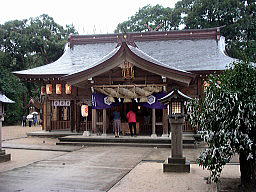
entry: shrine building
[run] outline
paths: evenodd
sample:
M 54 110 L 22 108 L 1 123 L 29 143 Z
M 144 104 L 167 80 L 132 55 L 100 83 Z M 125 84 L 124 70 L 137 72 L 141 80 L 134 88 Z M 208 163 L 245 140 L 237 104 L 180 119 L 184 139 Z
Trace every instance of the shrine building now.
M 37 82 L 41 83 L 43 127 L 45 131 L 64 131 L 82 132 L 86 130 L 99 134 L 108 134 L 113 133 L 113 110 L 119 110 L 121 114 L 121 127 L 124 135 L 129 134 L 128 125 L 126 115 L 130 108 L 137 113 L 137 131 L 139 135 L 167 136 L 170 130 L 168 119 L 168 108 L 157 101 L 175 88 L 192 98 L 200 98 L 204 93 L 204 80 L 209 74 L 218 73 L 224 70 L 234 59 L 226 55 L 225 48 L 225 39 L 220 34 L 220 28 L 205 29 L 168 31 L 160 32 L 155 31 L 151 32 L 116 34 L 86 35 L 71 35 L 65 48 L 63 55 L 55 62 L 42 66 L 26 70 L 13 72 L 22 80 Z M 196 130 L 186 122 L 182 130 L 192 132 Z

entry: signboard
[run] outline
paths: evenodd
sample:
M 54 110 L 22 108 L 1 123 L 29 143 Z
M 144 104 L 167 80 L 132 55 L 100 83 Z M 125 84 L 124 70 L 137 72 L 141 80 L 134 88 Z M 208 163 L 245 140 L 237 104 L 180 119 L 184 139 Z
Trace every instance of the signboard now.
M 69 106 L 70 106 L 70 100 L 55 100 L 53 101 L 53 105 L 54 107 L 61 106 L 66 106 L 64 107 Z

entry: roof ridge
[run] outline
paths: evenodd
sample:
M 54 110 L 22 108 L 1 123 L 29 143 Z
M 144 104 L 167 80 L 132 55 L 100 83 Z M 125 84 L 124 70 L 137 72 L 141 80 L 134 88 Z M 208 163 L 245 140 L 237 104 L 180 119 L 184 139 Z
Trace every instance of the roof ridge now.
M 164 31 L 142 32 L 131 32 L 123 33 L 115 34 L 117 33 L 109 34 L 104 34 L 82 35 L 72 35 L 69 37 L 69 41 L 72 48 L 75 45 L 85 44 L 108 43 L 117 43 L 121 41 L 119 40 L 123 41 L 123 39 L 132 39 L 133 41 L 137 41 L 168 40 L 183 40 L 204 39 L 217 39 L 220 34 L 220 30 L 219 26 L 214 28 L 200 29 L 192 29 L 178 30 Z

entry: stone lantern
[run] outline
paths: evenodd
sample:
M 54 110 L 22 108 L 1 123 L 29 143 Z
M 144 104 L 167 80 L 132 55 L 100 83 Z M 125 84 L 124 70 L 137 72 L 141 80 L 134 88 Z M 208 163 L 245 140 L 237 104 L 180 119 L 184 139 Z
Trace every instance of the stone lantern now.
M 167 162 L 163 164 L 163 171 L 166 172 L 190 172 L 190 162 L 185 160 L 187 159 L 183 156 L 182 134 L 182 125 L 184 125 L 185 121 L 185 101 L 187 101 L 193 99 L 178 90 L 174 90 L 164 97 L 158 100 L 164 104 L 168 104 L 169 106 L 169 116 L 168 116 L 171 127 L 171 155 L 172 156 L 168 157 Z
M 15 102 L 11 100 L 4 95 L 0 92 L 0 162 L 10 161 L 9 160 L 11 159 L 11 155 L 10 154 L 6 154 L 4 150 L 2 150 L 2 123 L 4 120 L 4 104 L 7 103 L 13 103 Z

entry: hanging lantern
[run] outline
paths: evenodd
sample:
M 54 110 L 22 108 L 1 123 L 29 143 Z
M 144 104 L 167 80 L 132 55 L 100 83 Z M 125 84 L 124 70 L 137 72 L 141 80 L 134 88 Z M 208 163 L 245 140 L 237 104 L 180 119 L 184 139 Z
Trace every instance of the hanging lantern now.
M 65 86 L 65 90 L 66 94 L 71 94 L 72 87 L 70 86 L 72 85 L 66 84 Z
M 61 94 L 62 92 L 62 84 L 56 84 L 56 94 Z
M 52 94 L 52 84 L 46 84 L 46 94 Z
M 206 90 L 210 85 L 210 83 L 206 81 L 203 82 L 203 88 L 205 92 Z
M 45 86 L 41 86 L 41 95 L 45 95 L 46 93 L 46 87 Z
M 89 110 L 88 105 L 82 105 L 81 108 L 81 113 L 82 117 L 87 117 L 89 113 Z

